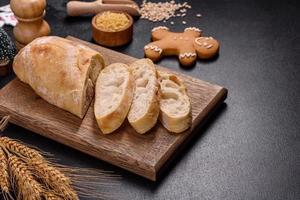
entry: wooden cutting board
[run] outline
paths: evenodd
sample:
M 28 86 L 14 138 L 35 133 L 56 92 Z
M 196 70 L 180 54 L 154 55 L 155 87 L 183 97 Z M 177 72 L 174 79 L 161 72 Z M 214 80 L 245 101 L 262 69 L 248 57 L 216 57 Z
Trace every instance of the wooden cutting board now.
M 177 135 L 171 134 L 159 123 L 148 133 L 144 135 L 137 134 L 126 121 L 115 133 L 108 135 L 103 135 L 97 126 L 93 113 L 93 106 L 90 107 L 84 119 L 82 120 L 75 116 L 48 103 L 36 95 L 30 87 L 16 79 L 12 81 L 0 90 L 0 116 L 11 115 L 10 122 L 30 130 L 51 139 L 81 151 L 112 164 L 120 167 L 147 178 L 156 181 L 158 173 L 175 152 L 182 143 L 194 134 L 201 134 L 193 130 L 217 105 L 224 101 L 227 95 L 227 90 L 220 86 L 208 83 L 198 79 L 175 72 L 171 72 L 178 75 L 184 81 L 191 99 L 193 121 L 192 128 L 185 132 Z M 117 62 L 129 63 L 137 59 L 72 37 L 67 37 L 68 39 L 82 43 L 100 52 L 104 57 L 106 64 Z M 158 66 L 158 70 L 170 70 Z

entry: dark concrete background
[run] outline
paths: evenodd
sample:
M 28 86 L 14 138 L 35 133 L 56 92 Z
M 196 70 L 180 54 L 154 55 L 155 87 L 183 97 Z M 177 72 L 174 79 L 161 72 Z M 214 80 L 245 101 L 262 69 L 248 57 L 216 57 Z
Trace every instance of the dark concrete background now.
M 183 152 L 179 155 L 157 183 L 152 182 L 88 156 L 13 125 L 7 128 L 5 135 L 27 142 L 52 153 L 63 163 L 74 166 L 91 167 L 113 171 L 122 176 L 121 184 L 109 192 L 114 193 L 122 193 L 121 199 L 129 199 L 133 200 L 148 199 L 224 199 L 232 200 L 239 199 L 295 200 L 300 198 L 300 81 L 299 36 L 300 28 L 299 1 L 261 0 L 197 0 L 188 2 L 193 6 L 185 19 L 188 25 L 182 25 L 180 19 L 174 19 L 175 25 L 166 24 L 174 31 L 181 31 L 187 26 L 196 26 L 204 30 L 204 35 L 210 35 L 218 39 L 221 44 L 221 50 L 218 58 L 208 62 L 198 61 L 195 67 L 187 69 L 181 68 L 175 58 L 165 58 L 159 64 L 204 80 L 224 86 L 229 89 L 229 95 L 226 101 L 208 121 L 198 128 L 198 134 Z M 66 1 L 54 0 L 48 0 L 47 13 L 46 18 L 51 26 L 53 35 L 65 36 L 70 35 L 89 41 L 91 40 L 90 17 L 67 18 L 65 10 Z M 143 46 L 149 42 L 151 28 L 164 23 L 153 23 L 143 20 L 137 20 L 134 26 L 134 39 L 131 44 L 116 50 L 138 58 L 143 57 Z M 11 75 L 0 79 L 1 88 L 15 76 Z M 199 19 L 194 16 L 199 12 L 204 16 Z M 6 4 L 9 0 L 1 0 L 0 5 Z M 11 34 L 12 28 L 4 27 Z

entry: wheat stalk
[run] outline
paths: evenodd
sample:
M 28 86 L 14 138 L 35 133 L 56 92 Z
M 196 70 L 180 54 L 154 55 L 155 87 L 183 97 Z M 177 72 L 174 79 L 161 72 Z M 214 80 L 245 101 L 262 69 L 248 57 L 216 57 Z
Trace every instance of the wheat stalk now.
M 43 190 L 41 185 L 35 180 L 32 174 L 29 169 L 24 162 L 14 155 L 9 155 L 8 162 L 10 170 L 11 177 L 13 181 L 16 185 L 18 189 L 18 196 L 17 194 L 18 199 L 27 200 L 41 200 L 41 195 Z
M 91 169 L 70 168 L 66 166 L 60 165 L 47 161 L 42 155 L 50 155 L 38 152 L 39 151 L 26 146 L 6 137 L 0 137 L 0 151 L 0 164 L 0 184 L 3 184 L 0 189 L 4 192 L 9 191 L 9 184 L 7 188 L 2 180 L 5 177 L 11 180 L 11 188 L 19 193 L 17 195 L 18 200 L 41 200 L 42 198 L 46 200 L 79 200 L 77 193 L 78 192 L 83 196 L 95 199 L 103 199 L 112 198 L 112 194 L 103 193 L 96 189 L 94 185 L 101 185 L 105 187 L 111 187 L 116 183 L 117 177 L 103 172 L 99 170 Z M 7 174 L 1 172 L 6 168 L 1 166 L 6 166 Z
M 34 158 L 38 158 L 43 159 L 43 156 L 36 150 L 30 148 L 11 139 L 6 137 L 0 137 L 0 143 L 7 149 L 13 153 L 18 155 L 21 156 L 26 157 L 31 159 Z
M 0 188 L 3 193 L 4 198 L 7 199 L 7 196 L 9 196 L 9 192 L 10 184 L 8 170 L 8 161 L 4 151 L 0 145 Z
M 32 158 L 34 159 L 29 159 L 27 162 L 36 176 L 41 179 L 44 184 L 52 189 L 57 193 L 60 194 L 66 199 L 74 200 L 79 199 L 76 193 L 72 188 L 71 186 L 71 182 L 70 178 L 67 177 L 61 172 L 56 168 L 54 167 L 44 159 Z

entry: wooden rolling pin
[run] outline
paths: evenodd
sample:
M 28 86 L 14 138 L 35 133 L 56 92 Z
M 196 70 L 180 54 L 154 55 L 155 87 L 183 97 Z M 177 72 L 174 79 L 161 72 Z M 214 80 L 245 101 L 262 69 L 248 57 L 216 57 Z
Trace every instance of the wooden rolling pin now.
M 93 2 L 91 2 L 71 1 L 67 3 L 67 14 L 70 16 L 78 16 L 88 14 L 96 14 L 100 12 L 108 10 L 115 11 L 122 11 L 127 13 L 132 16 L 138 16 L 140 15 L 138 6 L 134 1 L 130 0 L 97 0 Z

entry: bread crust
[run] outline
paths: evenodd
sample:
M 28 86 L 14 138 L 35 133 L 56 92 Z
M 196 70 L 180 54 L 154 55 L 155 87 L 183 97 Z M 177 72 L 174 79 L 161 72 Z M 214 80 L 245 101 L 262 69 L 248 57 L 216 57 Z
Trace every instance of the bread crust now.
M 158 90 L 158 86 L 157 75 L 155 67 L 153 63 L 150 59 L 141 59 L 129 65 L 134 75 L 135 82 L 136 81 L 143 79 L 147 80 L 147 85 L 144 87 L 139 87 L 147 91 L 148 104 L 143 104 L 142 106 L 143 113 L 137 117 L 135 115 L 137 114 L 134 108 L 139 105 L 133 105 L 136 104 L 140 104 L 139 99 L 135 98 L 140 94 L 137 92 L 139 86 L 136 84 L 135 88 L 134 99 L 130 110 L 128 116 L 128 120 L 131 125 L 138 133 L 143 134 L 150 130 L 151 128 L 155 126 L 159 115 L 159 107 Z M 139 77 L 139 72 L 142 72 L 144 77 Z
M 22 81 L 30 85 L 35 92 L 45 100 L 51 104 L 68 111 L 81 118 L 83 118 L 88 108 L 94 94 L 94 87 L 97 75 L 104 66 L 104 62 L 102 56 L 97 52 L 85 46 L 75 42 L 70 41 L 66 39 L 54 36 L 39 37 L 33 41 L 21 50 L 16 56 L 13 63 L 13 69 L 18 78 Z
M 96 91 L 94 108 L 94 112 L 97 123 L 99 127 L 103 134 L 110 134 L 121 126 L 127 115 L 132 101 L 134 89 L 134 81 L 130 71 L 127 65 L 120 63 L 115 63 L 108 66 L 102 71 L 98 77 L 96 85 Z M 104 109 L 100 106 L 100 102 L 101 98 L 103 98 L 100 94 L 101 89 L 103 82 L 102 77 L 103 79 L 102 73 L 106 73 L 107 70 L 112 67 L 117 67 L 117 66 L 121 67 L 126 68 L 126 69 L 128 73 L 128 80 L 124 89 L 124 94 L 121 99 L 120 102 L 116 108 L 108 113 L 102 114 L 98 114 L 101 113 L 100 109 Z
M 187 90 L 182 81 L 176 76 L 172 74 L 165 72 L 159 72 L 160 93 L 161 97 L 160 102 L 160 116 L 159 118 L 163 126 L 169 131 L 175 133 L 180 133 L 186 130 L 190 127 L 192 123 L 191 106 L 190 100 L 187 93 Z M 168 101 L 172 102 L 173 107 L 168 107 Z

